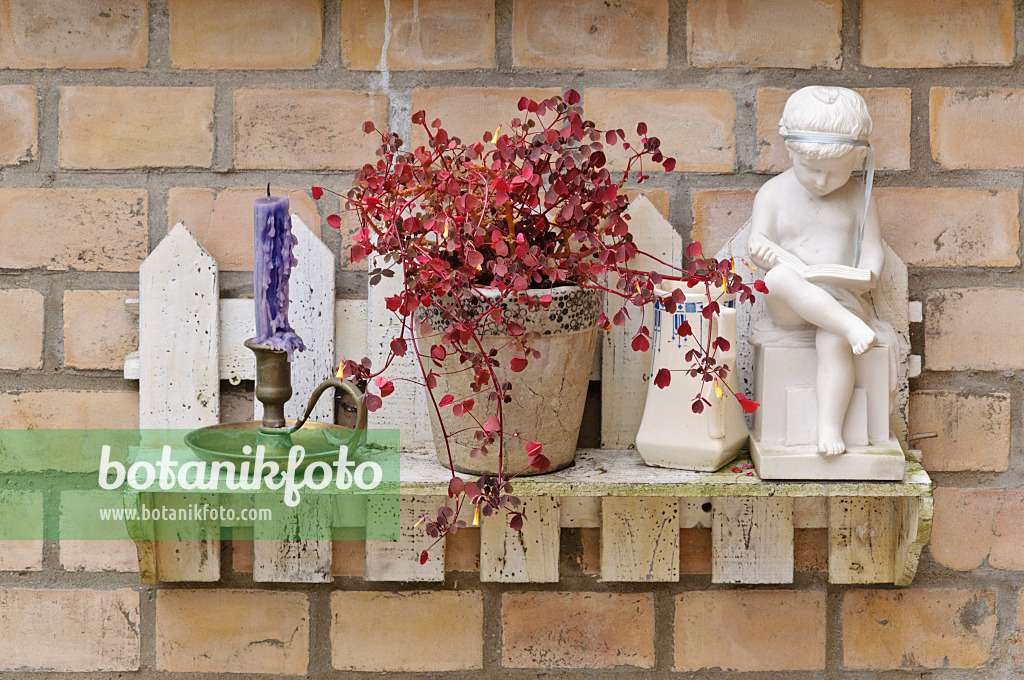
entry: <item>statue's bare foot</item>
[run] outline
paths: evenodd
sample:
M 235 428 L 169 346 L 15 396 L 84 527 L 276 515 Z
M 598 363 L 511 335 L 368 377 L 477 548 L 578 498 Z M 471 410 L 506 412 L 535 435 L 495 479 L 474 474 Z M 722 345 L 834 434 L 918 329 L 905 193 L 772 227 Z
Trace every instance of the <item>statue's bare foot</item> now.
M 846 449 L 840 431 L 828 428 L 819 430 L 818 449 L 818 454 L 826 456 L 834 456 L 844 453 Z
M 851 330 L 846 337 L 851 346 L 854 355 L 860 355 L 866 352 L 872 348 L 877 340 L 877 335 L 865 324 L 860 324 L 860 326 Z

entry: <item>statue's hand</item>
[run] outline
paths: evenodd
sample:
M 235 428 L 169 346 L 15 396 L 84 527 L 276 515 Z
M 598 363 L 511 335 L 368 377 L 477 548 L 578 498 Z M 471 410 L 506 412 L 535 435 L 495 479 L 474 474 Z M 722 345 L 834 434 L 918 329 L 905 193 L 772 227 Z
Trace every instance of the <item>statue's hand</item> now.
M 771 248 L 764 244 L 754 244 L 751 248 L 750 253 L 756 264 L 761 264 L 763 268 L 768 269 L 775 267 L 778 262 L 778 258 Z

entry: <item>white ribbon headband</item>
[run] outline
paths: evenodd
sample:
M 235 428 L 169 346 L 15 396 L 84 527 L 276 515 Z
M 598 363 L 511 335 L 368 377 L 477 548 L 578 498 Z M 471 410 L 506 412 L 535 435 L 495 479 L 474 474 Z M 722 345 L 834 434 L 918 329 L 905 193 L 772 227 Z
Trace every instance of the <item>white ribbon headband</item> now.
M 871 197 L 875 164 L 875 155 L 873 147 L 867 139 L 857 138 L 851 136 L 826 133 L 808 132 L 798 132 L 781 136 L 785 142 L 808 143 L 844 144 L 867 147 L 869 152 L 862 165 L 862 171 L 865 177 L 865 187 L 863 211 L 858 222 L 857 235 L 855 251 L 855 267 L 859 266 L 864 230 Z

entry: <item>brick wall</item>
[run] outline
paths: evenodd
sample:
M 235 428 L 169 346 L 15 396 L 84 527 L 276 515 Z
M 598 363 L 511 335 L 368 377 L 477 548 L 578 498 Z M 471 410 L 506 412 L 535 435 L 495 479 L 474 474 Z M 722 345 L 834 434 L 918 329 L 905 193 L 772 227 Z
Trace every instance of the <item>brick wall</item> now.
M 0 316 L 9 330 L 0 341 L 0 427 L 136 426 L 138 384 L 122 379 L 118 368 L 137 337 L 121 301 L 137 290 L 139 264 L 175 221 L 185 219 L 220 262 L 225 292 L 245 292 L 251 265 L 249 202 L 268 181 L 289 195 L 314 230 L 338 204 L 302 197 L 313 183 L 343 189 L 373 148 L 358 126 L 369 119 L 409 137 L 409 112 L 426 107 L 456 133 L 477 134 L 511 115 L 519 95 L 541 96 L 573 86 L 584 94 L 587 116 L 622 128 L 642 117 L 680 163 L 651 180 L 679 232 L 714 250 L 747 219 L 754 191 L 788 162 L 774 127 L 787 94 L 806 84 L 858 87 L 876 115 L 877 196 L 886 237 L 911 268 L 911 294 L 924 302 L 925 322 L 912 327 L 914 351 L 924 356 L 924 373 L 912 383 L 911 433 L 937 433 L 918 443 L 937 485 L 933 539 L 911 588 L 827 586 L 824 529 L 797 531 L 796 584 L 783 588 L 710 587 L 710 530 L 685 529 L 679 584 L 611 586 L 596 581 L 597 530 L 564 530 L 561 582 L 552 586 L 504 587 L 478 582 L 471 530 L 449 544 L 444 586 L 383 588 L 361 582 L 362 546 L 337 544 L 333 587 L 271 587 L 251 582 L 252 544 L 232 545 L 221 585 L 140 587 L 131 543 L 0 543 L 0 678 L 18 671 L 96 672 L 92 677 L 164 677 L 164 673 L 273 673 L 336 677 L 338 671 L 440 672 L 439 677 L 523 678 L 549 667 L 568 679 L 627 664 L 642 678 L 707 668 L 766 672 L 756 677 L 874 677 L 870 670 L 901 669 L 935 678 L 1004 677 L 1024 672 L 1019 630 L 1024 624 L 1024 463 L 1020 417 L 1024 392 L 1024 289 L 1020 266 L 1020 206 L 1024 159 L 1024 69 L 1016 54 L 1016 36 L 1024 31 L 1024 8 L 1010 0 L 494 0 L 0 0 Z M 365 295 L 365 275 L 338 258 L 339 297 Z M 324 241 L 341 253 L 352 225 L 323 230 Z

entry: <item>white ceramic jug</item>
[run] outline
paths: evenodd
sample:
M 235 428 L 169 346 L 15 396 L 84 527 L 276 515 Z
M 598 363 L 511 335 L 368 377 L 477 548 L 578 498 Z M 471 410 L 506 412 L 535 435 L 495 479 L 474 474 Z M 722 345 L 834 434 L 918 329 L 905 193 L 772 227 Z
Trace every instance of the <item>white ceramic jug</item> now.
M 655 303 L 652 366 L 643 416 L 636 439 L 636 448 L 646 463 L 652 466 L 702 471 L 714 471 L 733 460 L 746 441 L 748 434 L 742 409 L 729 390 L 723 386 L 723 396 L 717 397 L 712 383 L 704 383 L 700 377 L 691 377 L 681 370 L 689 367 L 685 354 L 698 346 L 692 337 L 680 337 L 676 331 L 683 321 L 689 322 L 692 330 L 706 342 L 710 322 L 712 337 L 722 336 L 731 344 L 727 351 L 718 350 L 714 358 L 728 367 L 727 385 L 733 390 L 737 389 L 735 370 L 736 348 L 736 321 L 735 298 L 734 294 L 722 294 L 717 298 L 722 311 L 709 322 L 701 315 L 708 298 L 702 292 L 691 290 L 674 314 L 668 314 L 661 301 Z M 654 378 L 661 367 L 673 370 L 670 385 L 663 389 L 654 385 Z M 691 403 L 703 387 L 703 395 L 712 403 L 699 414 L 692 413 Z M 658 292 L 664 295 L 683 285 L 673 282 Z

